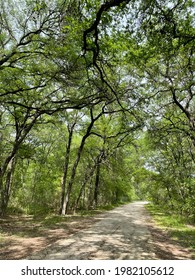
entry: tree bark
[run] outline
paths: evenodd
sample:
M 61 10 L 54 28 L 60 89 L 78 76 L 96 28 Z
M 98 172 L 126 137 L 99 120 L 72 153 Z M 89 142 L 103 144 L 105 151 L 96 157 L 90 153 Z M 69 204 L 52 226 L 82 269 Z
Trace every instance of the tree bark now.
M 66 186 L 67 178 L 69 163 L 70 154 L 72 139 L 74 128 L 76 124 L 76 122 L 74 122 L 68 129 L 69 134 L 68 141 L 66 149 L 65 161 L 64 166 L 64 170 L 62 183 L 61 192 L 61 204 L 59 214 L 64 215 L 65 215 L 66 209 L 67 198 L 66 195 Z
M 100 166 L 101 162 L 102 161 L 98 160 L 96 172 L 95 186 L 94 193 L 94 200 L 95 208 L 97 208 L 98 204 L 98 196 L 99 190 L 100 174 Z
M 2 173 L 1 171 L 0 174 L 0 182 L 1 196 L 0 211 L 0 215 L 3 216 L 5 215 L 7 208 L 10 196 L 12 181 L 15 168 L 15 158 L 12 158 L 7 168 L 6 172 Z

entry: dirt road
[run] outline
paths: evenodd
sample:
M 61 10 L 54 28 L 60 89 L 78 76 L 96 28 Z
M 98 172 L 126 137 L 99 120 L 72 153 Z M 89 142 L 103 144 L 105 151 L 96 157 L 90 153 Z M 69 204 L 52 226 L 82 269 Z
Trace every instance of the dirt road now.
M 89 228 L 72 235 L 67 239 L 57 241 L 53 245 L 39 253 L 30 257 L 30 259 L 45 259 L 49 260 L 54 259 L 71 260 L 89 260 L 96 259 L 100 260 L 113 259 L 124 259 L 128 260 L 133 259 L 141 259 L 139 260 L 148 259 L 156 259 L 151 240 L 151 236 L 146 224 L 150 218 L 144 207 L 145 202 L 135 202 L 130 204 L 113 209 L 115 210 L 110 211 L 99 218 L 100 220 Z

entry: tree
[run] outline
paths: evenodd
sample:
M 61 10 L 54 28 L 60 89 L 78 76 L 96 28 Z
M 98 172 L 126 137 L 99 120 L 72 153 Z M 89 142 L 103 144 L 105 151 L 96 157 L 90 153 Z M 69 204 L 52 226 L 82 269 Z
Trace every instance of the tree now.
M 34 197 L 32 205 L 38 208 L 38 197 L 48 191 L 45 200 L 46 209 L 53 205 L 51 197 L 60 197 L 60 213 L 65 214 L 70 209 L 117 202 L 133 195 L 134 191 L 141 198 L 148 194 L 155 199 L 162 196 L 162 201 L 169 197 L 172 208 L 185 202 L 192 210 L 193 202 L 187 198 L 189 193 L 193 196 L 193 169 L 195 137 L 194 94 L 194 41 L 193 2 L 176 0 L 170 1 L 132 1 L 116 0 L 102 1 L 96 0 L 84 1 L 42 0 L 32 1 L 22 0 L 15 8 L 13 0 L 7 0 L 1 3 L 0 22 L 0 49 L 2 54 L 0 58 L 1 138 L 0 190 L 1 196 L 0 213 L 5 213 L 11 193 L 12 201 L 21 201 L 20 190 L 25 189 L 27 197 Z M 142 130 L 158 140 L 159 144 L 154 141 L 153 146 L 144 151 L 141 141 Z M 52 135 L 50 144 L 41 134 L 40 126 L 46 135 Z M 58 131 L 56 141 L 51 126 Z M 22 167 L 30 173 L 26 175 L 21 171 Z M 165 174 L 168 165 L 171 171 Z M 121 167 L 116 161 L 121 161 Z M 146 190 L 152 181 L 152 186 Z M 144 156 L 140 155 L 143 149 Z M 133 167 L 133 161 L 137 167 Z
M 1 49 L 2 57 L 0 60 L 1 82 L 1 105 L 2 115 L 1 122 L 2 128 L 8 126 L 13 127 L 9 139 L 3 136 L 2 131 L 3 145 L 10 147 L 4 150 L 0 170 L 0 188 L 1 198 L 0 211 L 3 215 L 8 203 L 12 177 L 16 160 L 15 160 L 18 150 L 31 130 L 44 114 L 52 115 L 56 112 L 72 108 L 80 109 L 90 103 L 97 102 L 96 97 L 92 96 L 87 97 L 81 96 L 73 97 L 71 89 L 78 87 L 78 83 L 70 81 L 76 81 L 76 75 L 81 69 L 79 60 L 77 64 L 78 53 L 72 38 L 72 34 L 79 31 L 68 32 L 70 28 L 69 20 L 69 16 L 74 13 L 74 8 L 70 9 L 70 5 L 62 1 L 55 1 L 51 3 L 48 1 L 22 1 L 17 9 L 14 5 L 14 1 L 5 1 L 1 3 L 1 9 L 0 28 L 4 31 L 1 36 Z M 55 47 L 56 40 L 58 40 L 58 48 Z M 75 66 L 79 68 L 75 72 Z
M 163 132 L 162 128 L 161 130 L 151 130 L 148 134 L 147 139 L 149 148 L 148 152 L 148 156 L 146 156 L 147 169 L 151 171 L 151 186 L 149 189 L 150 196 L 154 202 L 159 204 L 166 208 L 170 208 L 181 215 L 187 216 L 191 219 L 194 219 L 194 160 L 193 156 L 194 152 L 194 148 L 190 140 L 189 136 L 183 135 L 178 131 L 167 133 L 166 128 Z

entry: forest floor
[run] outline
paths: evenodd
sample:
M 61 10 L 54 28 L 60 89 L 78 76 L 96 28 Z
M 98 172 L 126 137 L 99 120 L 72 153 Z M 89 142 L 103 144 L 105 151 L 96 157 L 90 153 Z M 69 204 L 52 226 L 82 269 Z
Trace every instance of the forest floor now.
M 10 216 L 0 219 L 0 260 L 35 259 L 155 259 L 176 260 L 193 259 L 193 252 L 191 252 L 176 241 L 172 240 L 168 232 L 158 227 L 153 220 L 144 206 L 144 202 L 134 202 L 129 204 L 118 207 L 110 211 L 104 213 L 97 211 L 95 215 L 89 216 L 79 216 L 79 215 L 63 217 L 59 216 L 37 217 L 21 215 L 19 216 Z

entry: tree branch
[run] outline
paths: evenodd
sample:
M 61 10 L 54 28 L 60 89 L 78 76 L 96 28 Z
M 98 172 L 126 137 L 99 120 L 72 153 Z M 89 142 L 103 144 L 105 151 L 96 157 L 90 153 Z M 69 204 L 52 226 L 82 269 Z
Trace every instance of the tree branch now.
M 87 39 L 88 36 L 93 32 L 95 32 L 95 41 L 96 51 L 94 51 L 94 59 L 96 60 L 97 57 L 99 53 L 98 38 L 98 26 L 100 23 L 103 13 L 109 10 L 113 7 L 117 7 L 124 3 L 128 4 L 131 1 L 129 0 L 110 0 L 112 1 L 107 1 L 103 4 L 100 7 L 96 14 L 96 16 L 95 20 L 89 28 L 84 31 L 83 36 L 83 50 L 85 54 L 87 50 L 93 51 L 92 49 L 88 48 Z

